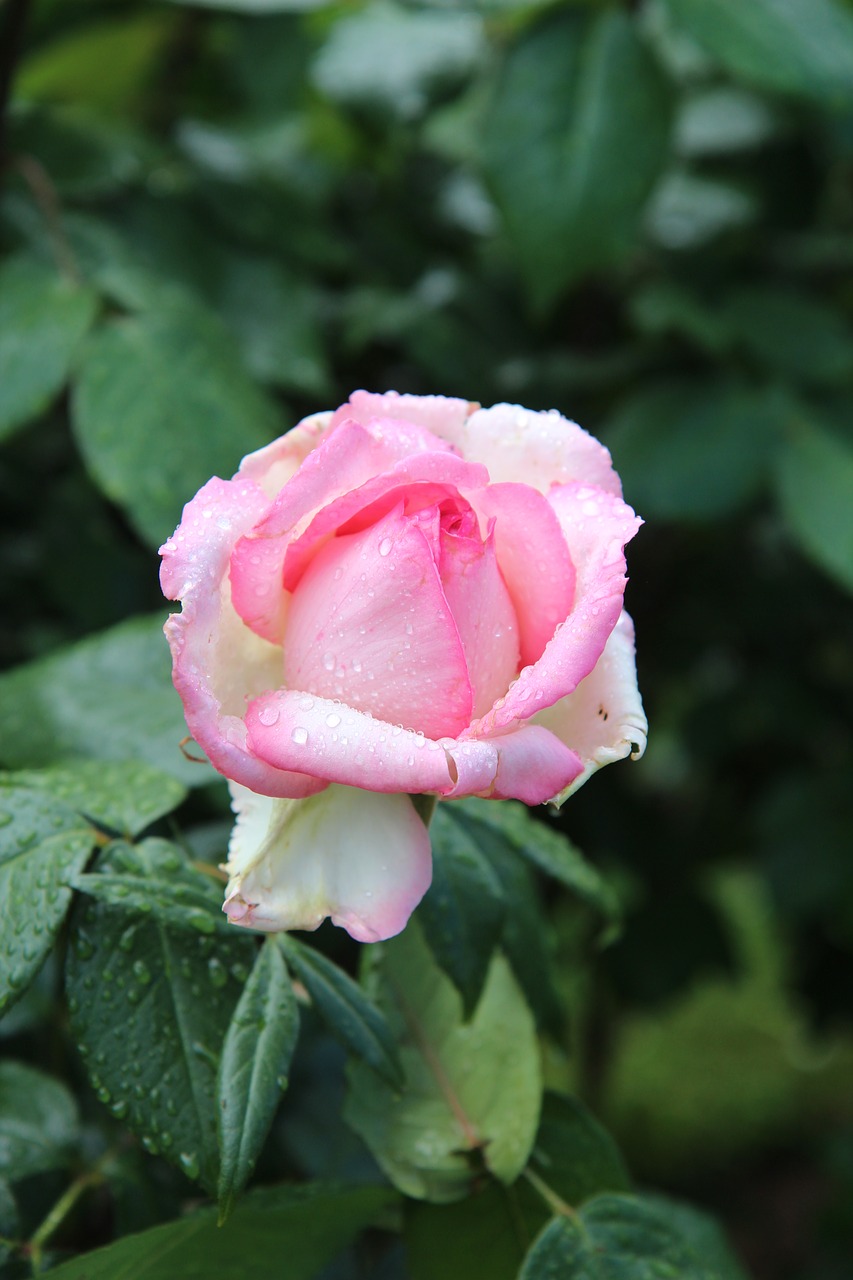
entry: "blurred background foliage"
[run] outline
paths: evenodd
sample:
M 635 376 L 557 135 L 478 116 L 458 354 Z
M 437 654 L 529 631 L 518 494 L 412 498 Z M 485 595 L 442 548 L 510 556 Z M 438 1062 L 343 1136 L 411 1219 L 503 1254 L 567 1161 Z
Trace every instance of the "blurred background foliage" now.
M 134 738 L 133 710 L 161 695 L 140 630 L 112 632 L 117 684 L 87 690 L 62 646 L 160 606 L 154 551 L 176 524 L 182 504 L 212 472 L 230 476 L 242 455 L 358 385 L 559 408 L 606 441 L 645 527 L 631 551 L 628 604 L 638 624 L 640 680 L 653 732 L 645 761 L 594 780 L 556 820 L 607 875 L 626 912 L 622 934 L 604 946 L 584 905 L 553 895 L 548 933 L 569 1022 L 548 1051 L 551 1083 L 575 1088 L 609 1124 L 635 1173 L 720 1211 L 758 1280 L 843 1280 L 853 1247 L 853 1038 L 850 1021 L 853 960 L 853 7 L 844 0 L 647 0 L 641 2 L 212 0 L 203 5 L 122 0 L 6 0 L 0 7 L 0 251 L 0 658 L 5 666 L 48 660 L 5 679 L 0 761 L 16 768 L 71 753 L 103 757 Z M 302 1061 L 304 1109 L 283 1140 L 298 1168 L 346 1169 L 353 1155 L 310 1099 L 324 1073 L 340 1071 L 325 1041 L 309 1038 Z M 18 1056 L 45 1053 L 32 1005 L 2 1030 Z M 146 1207 L 118 1199 L 117 1230 L 157 1220 L 164 1175 L 155 1175 Z M 207 787 L 194 796 L 199 842 L 221 835 L 221 799 Z M 92 720 L 108 702 L 109 726 Z

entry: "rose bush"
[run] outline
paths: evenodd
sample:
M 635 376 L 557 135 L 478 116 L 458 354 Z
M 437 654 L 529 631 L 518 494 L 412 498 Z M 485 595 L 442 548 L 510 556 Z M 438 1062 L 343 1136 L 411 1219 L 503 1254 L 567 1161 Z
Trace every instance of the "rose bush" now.
M 430 883 L 430 841 L 410 795 L 514 797 L 530 804 L 562 800 L 598 766 L 644 749 L 646 726 L 636 682 L 632 623 L 622 609 L 625 574 L 624 546 L 641 523 L 624 501 L 607 449 L 556 412 L 538 413 L 503 404 L 485 410 L 459 399 L 361 393 L 333 413 L 317 415 L 243 461 L 233 480 L 211 479 L 185 508 L 179 528 L 162 549 L 163 592 L 183 605 L 166 623 L 175 679 L 192 735 L 230 782 L 237 819 L 229 850 L 226 910 L 231 920 L 264 929 L 315 928 L 327 915 L 361 941 L 387 938 L 401 929 Z

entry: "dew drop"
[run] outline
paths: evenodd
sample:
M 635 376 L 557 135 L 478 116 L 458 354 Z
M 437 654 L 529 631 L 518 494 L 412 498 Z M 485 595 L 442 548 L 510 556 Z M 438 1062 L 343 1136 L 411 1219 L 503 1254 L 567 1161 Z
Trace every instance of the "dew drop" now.
M 334 713 L 330 713 L 326 718 L 326 724 L 331 728 L 335 728 L 340 724 L 341 720 L 340 716 Z
M 265 706 L 259 711 L 258 718 L 261 724 L 269 727 L 275 725 L 279 719 L 279 712 L 274 706 Z
M 307 743 L 309 735 L 307 729 L 301 726 L 297 726 L 292 730 L 291 737 L 293 742 L 298 745 L 304 745 Z
M 326 671 L 331 672 L 335 669 L 335 656 L 330 652 L 326 652 L 323 657 L 323 666 Z
M 381 557 L 386 557 L 391 552 L 393 543 L 390 538 L 386 537 L 380 541 L 378 550 Z

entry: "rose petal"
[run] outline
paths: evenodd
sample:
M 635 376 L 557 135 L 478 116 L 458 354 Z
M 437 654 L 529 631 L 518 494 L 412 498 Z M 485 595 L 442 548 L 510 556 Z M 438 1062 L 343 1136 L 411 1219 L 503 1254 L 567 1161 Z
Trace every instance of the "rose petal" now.
M 529 717 L 572 693 L 583 678 L 593 669 L 620 614 L 626 579 L 624 546 L 642 523 L 629 506 L 610 494 L 582 485 L 554 486 L 548 499 L 555 510 L 577 571 L 574 605 L 567 620 L 559 627 L 535 665 L 524 667 L 508 692 L 484 718 L 474 722 L 468 732 L 473 736 L 491 736 L 505 726 Z
M 576 574 L 555 510 L 538 491 L 525 484 L 499 483 L 466 495 L 484 520 L 494 521 L 497 559 L 519 622 L 520 659 L 525 666 L 538 660 L 559 623 L 569 615 L 574 598 Z
M 457 734 L 471 719 L 472 691 L 460 636 L 445 597 L 429 544 L 418 523 L 397 510 L 364 531 L 335 538 L 319 550 L 292 597 L 285 640 L 285 681 L 289 687 L 330 698 L 336 697 L 385 721 L 402 723 L 433 737 Z
M 249 744 L 259 757 L 280 769 L 303 769 L 326 780 L 383 792 L 436 793 L 450 797 L 477 794 L 524 799 L 527 803 L 541 803 L 565 788 L 584 767 L 578 756 L 542 726 L 524 726 L 490 739 L 431 739 L 331 701 L 284 689 L 261 696 L 249 705 L 247 718 Z
M 570 695 L 536 716 L 536 723 L 543 725 L 578 752 L 584 764 L 583 772 L 554 799 L 560 805 L 599 768 L 630 755 L 635 759 L 644 753 L 647 735 L 647 723 L 637 685 L 633 623 L 623 610 L 594 669 Z
M 215 478 L 207 483 L 184 509 L 181 525 L 162 548 L 161 585 L 167 598 L 182 600 L 182 613 L 171 615 L 164 628 L 173 654 L 173 681 L 183 701 L 186 719 L 192 736 L 219 771 L 249 787 L 271 795 L 306 796 L 324 787 L 323 781 L 299 773 L 282 773 L 246 750 L 246 728 L 242 718 L 247 696 L 254 696 L 280 683 L 280 651 L 253 635 L 242 623 L 232 607 L 226 574 L 230 547 L 244 529 L 250 528 L 268 502 L 260 490 L 249 480 L 225 481 Z
M 493 482 L 511 481 L 524 483 L 546 494 L 553 483 L 582 482 L 599 487 L 617 496 L 621 496 L 621 482 L 613 469 L 609 451 L 574 422 L 569 421 L 556 411 L 536 412 L 515 405 L 499 404 L 487 409 L 479 409 L 466 418 L 446 416 L 433 429 L 455 445 L 466 459 L 485 462 Z
M 454 442 L 468 416 L 477 406 L 465 400 L 438 396 L 401 395 L 393 390 L 382 395 L 359 390 L 351 395 L 348 404 L 337 410 L 333 421 L 351 418 L 365 425 L 370 424 L 374 419 L 387 417 L 404 420 L 421 427 L 449 442 Z
M 513 604 L 498 566 L 493 531 L 483 540 L 477 530 L 474 534 L 442 528 L 440 541 L 439 570 L 444 593 L 460 636 L 473 694 L 473 716 L 483 715 L 506 689 L 519 670 L 519 624 Z
M 254 481 L 269 499 L 274 499 L 286 482 L 290 480 L 311 452 L 318 447 L 331 424 L 332 412 L 325 412 L 303 419 L 296 427 L 269 444 L 244 457 L 239 468 L 238 475 Z
M 228 872 L 230 876 L 223 909 L 234 923 L 263 930 L 316 929 L 327 916 L 361 942 L 382 941 L 400 932 L 431 883 L 430 837 L 407 795 L 380 795 L 343 786 L 330 786 L 320 794 L 304 800 L 275 800 L 232 785 L 232 805 L 237 816 L 229 847 Z

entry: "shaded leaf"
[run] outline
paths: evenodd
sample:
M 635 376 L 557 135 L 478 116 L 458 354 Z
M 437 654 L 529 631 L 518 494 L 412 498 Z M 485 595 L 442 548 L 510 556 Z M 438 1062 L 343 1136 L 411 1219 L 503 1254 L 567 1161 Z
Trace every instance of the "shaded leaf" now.
M 0 890 L 5 920 L 0 939 L 0 1014 L 24 993 L 50 953 L 71 901 L 70 881 L 86 862 L 97 835 L 76 813 L 49 797 L 0 779 Z
M 188 761 L 178 746 L 187 733 L 181 705 L 170 680 L 170 654 L 162 633 L 163 614 L 132 619 L 71 646 L 0 676 L 0 719 L 5 727 L 0 743 L 0 757 L 6 766 L 22 768 L 52 765 L 80 757 L 111 761 L 140 759 L 191 786 L 207 784 L 217 776 L 209 766 Z
M 732 381 L 711 381 L 694 378 L 649 382 L 617 408 L 603 433 L 619 467 L 626 489 L 639 510 L 650 516 L 696 520 L 717 518 L 730 514 L 755 496 L 767 476 L 776 443 L 781 402 L 773 388 L 754 388 Z
M 747 4 L 735 4 L 728 0 L 664 0 L 673 18 L 696 40 L 736 76 L 765 89 L 801 96 L 835 106 L 849 105 L 853 97 L 853 15 L 838 0 L 752 0 Z
M 804 552 L 848 590 L 853 590 L 853 443 L 823 423 L 806 406 L 792 410 L 789 430 L 777 455 L 777 484 L 782 510 L 790 530 Z
M 246 936 L 215 940 L 202 934 L 192 939 L 155 918 L 86 900 L 74 913 L 66 979 L 71 1026 L 98 1098 L 142 1137 L 146 1150 L 163 1155 L 212 1192 L 217 1184 L 216 1087 L 219 1054 L 253 955 L 252 940 Z M 163 841 L 149 839 L 134 847 L 118 844 L 108 847 L 98 865 L 106 871 L 120 872 L 128 865 L 149 869 L 155 881 L 173 868 L 176 849 Z
M 630 1189 L 630 1179 L 622 1157 L 612 1137 L 577 1098 L 549 1092 L 544 1096 L 539 1127 L 531 1159 L 531 1165 L 547 1184 L 568 1204 L 575 1206 L 604 1191 L 622 1192 Z
M 433 876 L 431 886 L 419 907 L 417 916 L 436 961 L 453 982 L 462 996 L 465 1015 L 470 1015 L 479 999 L 494 950 L 500 941 L 506 906 L 500 882 L 472 835 L 454 819 L 446 805 L 438 805 L 430 828 L 433 862 Z
M 251 973 L 239 1000 L 225 1038 L 219 1065 L 217 1118 L 220 1155 L 220 1171 L 217 1191 L 221 1221 L 229 1216 L 236 1196 L 250 1176 L 287 1082 L 287 1075 L 299 1030 L 299 1016 L 292 985 L 279 948 L 272 939 L 267 939 L 258 954 Z
M 121 1240 L 56 1267 L 48 1273 L 57 1280 L 131 1280 L 207 1280 L 244 1280 L 249 1273 L 256 1280 L 309 1280 L 359 1232 L 376 1220 L 393 1202 L 394 1196 L 387 1188 L 316 1185 L 259 1188 L 246 1196 L 223 1227 L 217 1227 L 215 1210 L 205 1209 Z
M 72 400 L 73 428 L 88 470 L 105 495 L 124 509 L 140 536 L 156 547 L 175 530 L 183 505 L 212 474 L 231 476 L 244 456 L 280 433 L 282 425 L 275 410 L 251 380 L 236 356 L 228 332 L 203 308 L 175 300 L 169 305 L 111 322 L 95 333 L 84 349 Z
M 672 251 L 691 251 L 700 249 L 728 231 L 736 230 L 755 220 L 759 211 L 757 200 L 751 192 L 742 186 L 676 169 L 666 175 L 656 188 L 645 211 L 644 224 L 648 236 L 664 249 Z
M 463 1021 L 461 1000 L 455 988 L 435 964 L 416 924 L 412 921 L 402 935 L 369 951 L 368 986 L 385 1012 L 399 1042 L 406 1082 L 402 1090 L 392 1090 L 364 1063 L 352 1063 L 345 1117 L 362 1137 L 392 1182 L 407 1194 L 441 1203 L 468 1195 L 483 1165 L 501 1181 L 512 1182 L 525 1164 L 534 1138 L 540 1103 L 540 1070 L 533 1020 L 503 956 L 495 955 L 479 1004 L 469 1024 Z
M 74 764 L 37 770 L 26 770 L 0 775 L 0 784 L 8 783 L 48 792 L 72 809 L 103 826 L 125 835 L 137 835 L 159 818 L 175 809 L 186 798 L 187 790 L 181 783 L 158 770 L 138 762 L 82 761 Z
M 9 150 L 13 157 L 23 157 L 25 162 L 36 162 L 60 196 L 75 198 L 87 198 L 111 194 L 127 186 L 140 177 L 148 148 L 139 136 L 113 118 L 91 115 L 73 108 L 37 106 L 14 109 L 9 116 Z
M 177 847 L 158 840 L 159 855 L 155 862 L 138 858 L 130 848 L 113 858 L 113 871 L 100 869 L 96 873 L 77 875 L 73 882 L 74 888 L 107 905 L 117 907 L 126 913 L 150 915 L 171 928 L 206 935 L 217 933 L 234 938 L 234 929 L 222 912 L 223 884 L 204 871 L 189 862 Z
M 669 92 L 664 78 L 637 35 L 636 26 L 628 14 L 610 9 L 588 18 L 578 13 L 564 13 L 524 33 L 511 53 L 484 128 L 484 165 L 533 300 L 539 308 L 547 306 L 571 283 L 593 271 L 622 262 L 635 243 L 643 208 L 666 157 L 670 116 Z
M 38 1173 L 66 1166 L 73 1156 L 73 1149 L 79 1135 L 79 1122 L 75 1100 L 63 1084 L 33 1067 L 6 1059 L 0 1063 L 0 1176 L 14 1182 Z
M 399 1086 L 403 1077 L 396 1045 L 390 1029 L 382 1012 L 347 974 L 319 951 L 286 934 L 280 934 L 277 939 L 289 966 L 306 988 L 318 1013 L 330 1031 L 346 1049 L 364 1061 L 392 1086 Z
M 41 414 L 62 389 L 68 379 L 76 352 L 97 311 L 97 298 L 91 290 L 62 276 L 54 269 L 24 255 L 6 260 L 0 269 L 0 439 Z

